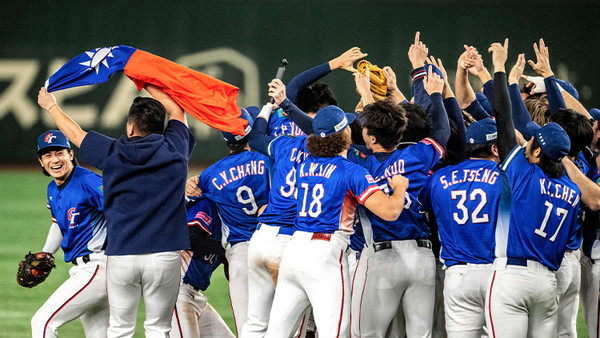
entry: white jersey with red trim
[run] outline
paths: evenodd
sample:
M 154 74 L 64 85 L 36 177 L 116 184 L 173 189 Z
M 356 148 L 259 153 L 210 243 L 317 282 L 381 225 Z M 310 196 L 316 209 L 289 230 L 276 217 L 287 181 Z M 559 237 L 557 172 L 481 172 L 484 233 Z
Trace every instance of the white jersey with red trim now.
M 374 178 L 381 190 L 388 195 L 394 193 L 388 184 L 387 178 L 400 174 L 408 178 L 410 183 L 406 192 L 406 199 L 404 209 L 400 216 L 397 220 L 390 222 L 383 220 L 368 210 L 365 211 L 369 222 L 362 222 L 363 225 L 371 223 L 374 241 L 378 242 L 390 240 L 425 239 L 429 237 L 430 232 L 428 227 L 425 223 L 421 211 L 421 203 L 417 200 L 427 180 L 431 169 L 444 154 L 444 149 L 434 139 L 426 138 L 417 143 L 390 153 L 378 153 L 368 156 L 365 166 L 369 172 Z
M 298 165 L 296 175 L 298 193 L 297 198 L 297 215 L 295 223 L 296 230 L 321 233 L 332 233 L 340 229 L 352 235 L 357 203 L 363 204 L 368 197 L 379 189 L 366 169 L 350 161 L 344 157 L 338 156 L 325 158 L 309 155 L 304 162 Z

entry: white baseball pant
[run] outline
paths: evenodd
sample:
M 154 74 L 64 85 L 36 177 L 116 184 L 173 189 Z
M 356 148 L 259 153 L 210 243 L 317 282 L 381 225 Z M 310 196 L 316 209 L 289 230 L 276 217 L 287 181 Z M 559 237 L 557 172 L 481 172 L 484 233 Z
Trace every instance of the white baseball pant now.
M 581 261 L 581 286 L 580 293 L 583 309 L 585 322 L 587 329 L 590 338 L 599 338 L 600 336 L 599 329 L 600 323 L 599 319 L 600 313 L 599 314 L 600 282 L 600 260 L 592 260 L 588 257 L 582 254 Z
M 110 307 L 110 326 L 108 330 L 108 337 L 132 337 L 134 333 L 137 313 L 140 297 L 143 296 L 146 314 L 144 325 L 146 337 L 168 337 L 171 327 L 171 321 L 181 279 L 180 256 L 180 251 L 173 251 L 148 254 L 112 256 L 108 256 L 107 269 L 107 288 Z
M 576 318 L 579 305 L 579 298 L 578 298 L 581 282 L 581 266 L 579 256 L 579 251 L 566 250 L 560 269 L 555 272 L 557 282 L 557 295 L 558 305 L 557 309 L 558 323 L 558 338 L 577 337 L 576 322 Z
M 246 242 L 241 242 L 234 245 L 228 244 L 226 246 L 226 257 L 228 261 L 229 283 L 229 290 L 230 300 L 236 328 L 236 332 L 238 335 L 242 332 L 242 328 L 246 321 L 249 301 L 248 300 L 248 248 L 249 244 L 247 240 Z
M 391 247 L 375 251 L 378 243 L 371 247 L 364 249 L 355 275 L 352 299 L 352 337 L 385 337 L 387 330 L 395 316 L 399 307 L 404 308 L 406 337 L 431 337 L 432 333 L 435 292 L 435 258 L 431 249 L 426 247 L 419 247 L 416 240 L 390 241 Z
M 444 264 L 438 259 L 436 259 L 436 267 L 435 290 L 434 312 L 432 334 L 432 338 L 444 338 L 448 337 L 446 329 L 445 319 L 445 315 L 444 294 L 443 295 L 445 274 Z
M 279 227 L 261 224 L 261 227 L 253 235 L 249 242 L 248 251 L 248 305 L 247 320 L 243 327 L 241 336 L 245 338 L 262 337 L 266 334 L 272 305 L 275 293 L 275 288 L 281 259 L 285 248 L 287 244 L 291 239 L 290 235 L 279 234 Z
M 454 265 L 448 268 L 445 273 L 444 288 L 444 304 L 446 323 L 446 328 L 448 337 L 453 338 L 481 337 L 484 332 L 485 322 L 485 305 L 486 295 L 489 284 L 489 279 L 492 273 L 492 264 L 466 264 L 464 265 Z
M 79 259 L 78 264 L 70 268 L 69 273 L 70 277 L 55 291 L 35 314 L 31 320 L 32 332 L 32 337 L 57 337 L 57 329 L 63 325 L 75 319 L 80 318 L 85 332 L 86 337 L 106 337 L 109 324 L 109 307 L 106 289 L 106 256 L 101 253 L 89 254 L 90 261 L 86 263 Z
M 273 338 L 291 337 L 300 323 L 300 319 L 308 306 L 312 304 L 314 317 L 319 337 L 349 337 L 350 293 L 350 283 L 348 275 L 348 264 L 346 252 L 349 243 L 348 236 L 340 233 L 330 234 L 319 234 L 300 231 L 296 231 L 285 249 L 281 262 L 279 277 L 272 308 L 266 338 Z
M 497 338 L 536 337 L 555 337 L 557 333 L 557 284 L 555 273 L 538 262 L 529 260 L 526 262 L 527 266 L 507 265 L 507 258 L 496 258 L 493 265 L 493 269 L 486 298 L 486 323 L 491 337 Z
M 175 308 L 172 319 L 172 329 L 170 335 L 171 338 L 236 338 L 222 318 L 212 306 L 207 301 L 206 297 L 192 286 L 186 283 L 182 283 L 180 287 Z

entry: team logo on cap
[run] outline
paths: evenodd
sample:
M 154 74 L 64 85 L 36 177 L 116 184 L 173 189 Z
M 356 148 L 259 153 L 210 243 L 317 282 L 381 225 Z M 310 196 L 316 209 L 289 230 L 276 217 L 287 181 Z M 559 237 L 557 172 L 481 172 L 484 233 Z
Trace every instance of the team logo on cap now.
M 52 139 L 57 138 L 57 136 L 55 136 L 51 133 L 50 133 L 46 135 L 44 139 L 46 143 L 52 143 Z
M 497 138 L 497 132 L 495 132 L 491 134 L 486 134 L 486 140 L 489 141 L 493 140 Z
M 343 129 L 346 125 L 347 123 L 347 119 L 345 116 L 344 118 L 341 122 L 334 126 L 335 131 L 336 133 Z

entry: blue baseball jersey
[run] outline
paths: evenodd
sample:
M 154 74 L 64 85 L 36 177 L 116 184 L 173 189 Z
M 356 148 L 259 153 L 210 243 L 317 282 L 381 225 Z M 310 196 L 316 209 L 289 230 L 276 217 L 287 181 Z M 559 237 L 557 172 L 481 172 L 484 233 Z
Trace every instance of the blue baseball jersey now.
M 398 219 L 391 222 L 383 220 L 368 210 L 364 211 L 369 221 L 361 220 L 363 226 L 371 225 L 374 242 L 393 240 L 422 239 L 428 239 L 430 232 L 421 212 L 421 204 L 418 198 L 432 168 L 444 154 L 444 149 L 431 138 L 425 138 L 419 142 L 400 150 L 395 151 L 381 161 L 377 158 L 378 154 L 368 155 L 365 166 L 382 190 L 388 195 L 393 192 L 387 182 L 387 178 L 399 174 L 403 175 L 409 180 L 404 209 Z
M 203 195 L 213 201 L 217 206 L 222 223 L 224 240 L 233 244 L 249 240 L 256 229 L 258 212 L 259 208 L 267 203 L 269 190 L 268 173 L 269 157 L 258 152 L 244 151 L 238 154 L 227 156 L 209 167 L 200 174 L 199 185 Z
M 562 261 L 568 240 L 576 230 L 577 214 L 580 201 L 580 192 L 578 187 L 570 180 L 566 174 L 558 178 L 550 178 L 535 164 L 530 164 L 525 155 L 525 148 L 516 146 L 501 165 L 500 169 L 503 175 L 503 183 L 508 185 L 501 199 L 495 237 L 496 245 L 495 253 L 497 257 L 504 257 L 525 259 L 537 261 L 553 270 L 558 270 Z
M 567 249 L 572 250 L 578 250 L 581 246 L 583 238 L 583 233 L 584 211 L 582 207 L 579 207 L 578 214 L 576 226 L 576 230 L 568 241 L 567 245 Z M 573 161 L 582 173 L 588 178 L 593 179 L 593 164 L 589 163 L 585 156 L 583 151 L 576 156 Z
M 295 166 L 300 163 L 308 156 L 308 152 L 306 148 L 306 136 L 293 137 L 289 136 L 279 136 L 270 142 L 268 149 L 270 155 L 274 160 L 270 174 L 271 186 L 268 198 L 268 205 L 259 217 L 259 222 L 271 225 L 286 227 L 293 227 L 296 214 L 296 201 L 295 197 L 296 187 L 296 171 Z
M 498 206 L 502 193 L 503 185 L 501 175 L 496 162 L 483 159 L 469 159 L 458 164 L 440 169 L 432 174 L 421 194 L 422 209 L 433 212 L 436 218 L 442 250 L 440 256 L 448 267 L 460 262 L 464 263 L 483 264 L 493 263 L 494 257 L 494 240 Z
M 76 258 L 88 254 L 102 251 L 106 241 L 106 224 L 104 215 L 103 192 L 103 184 L 101 176 L 79 166 L 75 166 L 69 179 L 62 186 L 58 187 L 55 181 L 50 182 L 47 189 L 48 207 L 51 211 L 53 222 L 58 225 L 63 236 L 61 247 L 64 253 L 65 262 L 71 262 Z
M 221 264 L 219 256 L 215 254 L 205 255 L 197 255 L 190 251 L 182 251 L 182 274 L 184 282 L 191 285 L 196 289 L 204 291 L 208 288 L 213 271 Z M 198 227 L 206 232 L 211 240 L 221 241 L 221 223 L 217 211 L 217 207 L 213 202 L 206 198 L 201 198 L 198 202 L 191 207 L 187 212 L 188 227 Z
M 281 108 L 271 115 L 268 123 L 269 129 L 269 135 L 277 137 L 282 135 L 297 136 L 306 136 L 304 132 L 286 115 Z
M 327 233 L 332 233 L 338 230 L 344 231 L 352 235 L 357 203 L 362 204 L 375 192 L 379 190 L 372 177 L 365 168 L 350 162 L 346 157 L 338 156 L 325 158 L 309 155 L 305 160 L 297 166 L 296 179 L 298 189 L 295 226 L 297 230 L 308 232 Z

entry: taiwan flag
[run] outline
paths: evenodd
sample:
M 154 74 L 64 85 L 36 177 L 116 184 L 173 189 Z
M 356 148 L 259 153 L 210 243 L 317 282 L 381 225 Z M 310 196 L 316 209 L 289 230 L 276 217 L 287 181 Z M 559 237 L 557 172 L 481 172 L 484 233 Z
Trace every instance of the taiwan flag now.
M 171 96 L 182 108 L 197 119 L 217 129 L 239 135 L 244 135 L 247 121 L 241 118 L 241 110 L 237 105 L 238 88 L 229 84 L 147 52 L 127 46 L 119 46 L 99 48 L 82 53 L 66 63 L 47 80 L 45 86 L 49 92 L 75 87 L 106 82 L 113 73 L 123 71 L 135 84 L 140 91 L 146 83 L 155 85 Z

